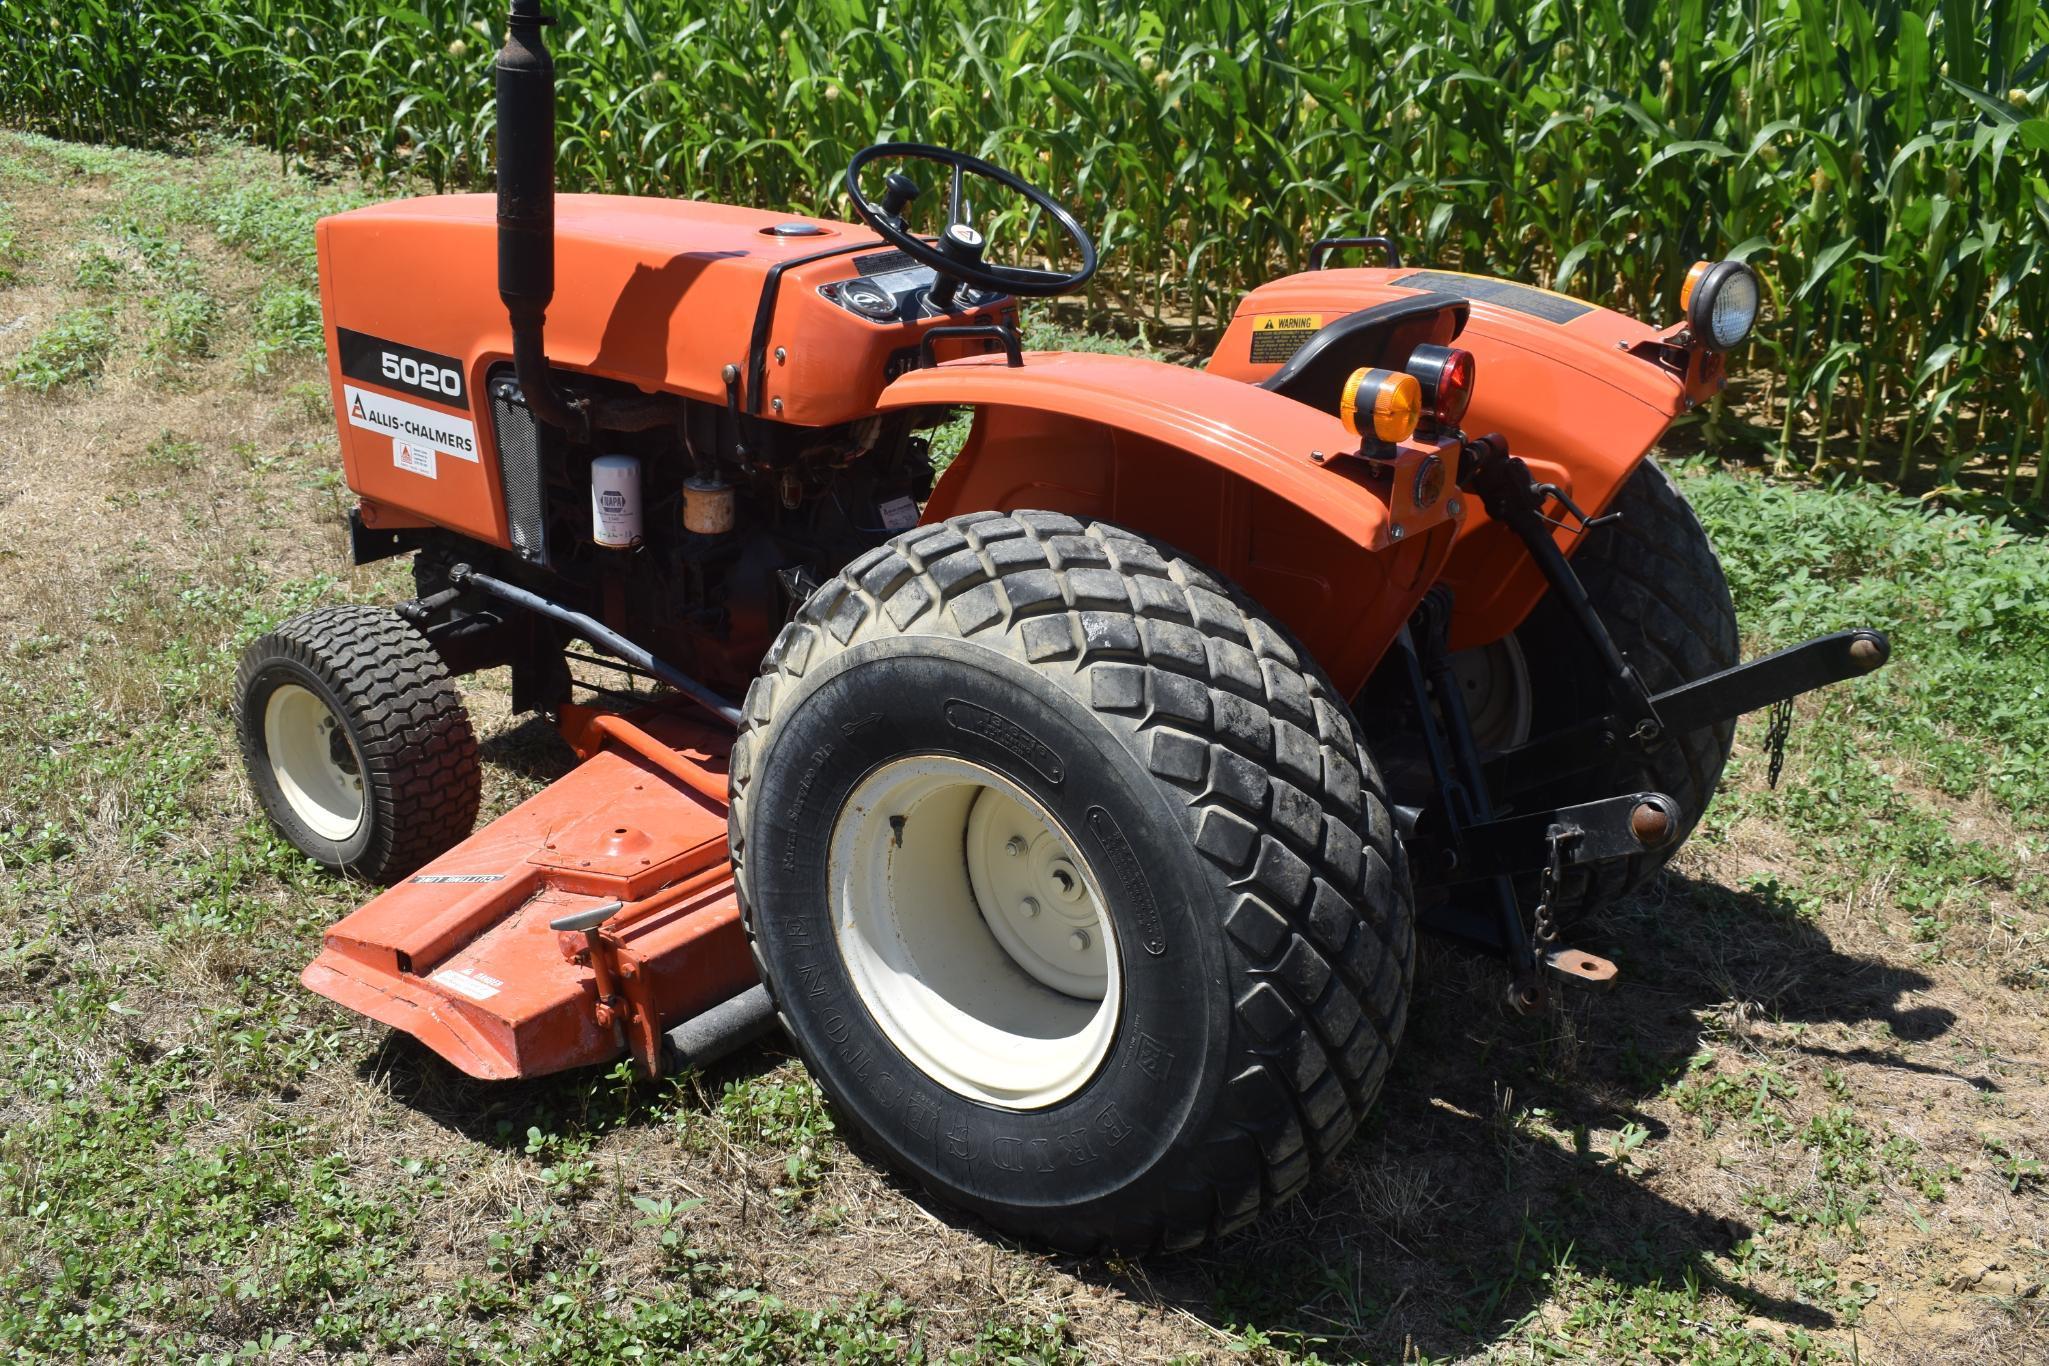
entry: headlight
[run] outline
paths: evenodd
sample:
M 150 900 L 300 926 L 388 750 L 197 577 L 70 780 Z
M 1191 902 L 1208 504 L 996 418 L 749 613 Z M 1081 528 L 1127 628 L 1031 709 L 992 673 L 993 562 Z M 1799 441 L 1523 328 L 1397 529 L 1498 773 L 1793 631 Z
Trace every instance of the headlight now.
M 1727 260 L 1718 263 L 1698 262 L 1690 270 L 1681 291 L 1681 301 L 1690 330 L 1712 351 L 1725 352 L 1743 343 L 1755 325 L 1759 309 L 1760 291 L 1756 274 L 1743 262 Z

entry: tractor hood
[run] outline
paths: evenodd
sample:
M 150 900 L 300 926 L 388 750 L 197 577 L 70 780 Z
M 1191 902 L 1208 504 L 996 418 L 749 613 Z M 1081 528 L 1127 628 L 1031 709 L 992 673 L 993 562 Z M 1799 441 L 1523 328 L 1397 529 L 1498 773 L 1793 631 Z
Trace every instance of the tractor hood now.
M 884 249 L 871 232 L 856 225 L 704 202 L 606 195 L 563 195 L 555 207 L 556 289 L 547 313 L 548 360 L 559 367 L 631 379 L 643 387 L 725 402 L 724 366 L 744 364 L 771 281 L 800 261 L 833 252 L 820 266 L 851 274 L 844 258 L 865 248 Z M 457 359 L 476 390 L 487 363 L 511 354 L 511 331 L 498 288 L 496 200 L 478 194 L 423 197 L 378 204 L 323 219 L 317 229 L 322 295 L 332 344 L 335 326 Z M 846 415 L 821 411 L 788 415 L 791 420 L 838 421 Z M 800 271 L 779 280 L 784 297 L 796 296 Z

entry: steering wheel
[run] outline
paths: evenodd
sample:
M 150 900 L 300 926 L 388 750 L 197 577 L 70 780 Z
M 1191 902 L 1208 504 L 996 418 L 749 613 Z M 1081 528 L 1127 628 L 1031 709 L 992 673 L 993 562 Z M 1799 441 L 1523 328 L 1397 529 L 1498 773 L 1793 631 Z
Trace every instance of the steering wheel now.
M 959 285 L 1021 297 L 1049 297 L 1076 290 L 1093 275 L 1099 261 L 1094 243 L 1067 208 L 1013 173 L 971 155 L 931 145 L 889 141 L 864 148 L 851 159 L 845 178 L 846 189 L 859 216 L 888 242 L 940 275 L 929 296 L 941 309 L 949 308 Z M 1082 263 L 1078 270 L 1063 272 L 985 261 L 983 235 L 969 222 L 964 187 L 968 175 L 985 179 L 1020 195 L 1052 218 L 1080 252 Z M 945 227 L 936 244 L 912 233 L 904 223 L 904 211 L 921 190 L 917 183 L 901 171 L 889 174 L 882 205 L 870 201 L 860 189 L 860 173 L 870 162 L 888 157 L 934 162 L 949 169 L 950 184 Z

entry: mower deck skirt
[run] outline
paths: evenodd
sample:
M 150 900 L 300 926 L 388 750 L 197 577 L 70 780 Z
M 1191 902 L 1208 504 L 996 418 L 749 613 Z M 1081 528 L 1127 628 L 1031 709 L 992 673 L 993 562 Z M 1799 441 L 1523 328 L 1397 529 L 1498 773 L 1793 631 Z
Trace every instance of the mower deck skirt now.
M 727 852 L 726 807 L 708 793 L 724 789 L 724 743 L 700 728 L 674 723 L 656 727 L 668 749 L 659 763 L 635 753 L 603 748 L 570 773 L 327 930 L 324 949 L 302 975 L 307 988 L 411 1035 L 466 1073 L 486 1080 L 533 1076 L 609 1061 L 629 1051 L 650 1071 L 659 1068 L 661 1031 L 746 990 L 757 980 L 741 927 Z M 550 920 L 614 901 L 626 903 L 600 933 L 600 948 L 614 963 L 619 997 L 602 1011 L 586 938 L 549 929 Z M 673 771 L 679 763 L 703 771 L 705 781 L 686 783 Z

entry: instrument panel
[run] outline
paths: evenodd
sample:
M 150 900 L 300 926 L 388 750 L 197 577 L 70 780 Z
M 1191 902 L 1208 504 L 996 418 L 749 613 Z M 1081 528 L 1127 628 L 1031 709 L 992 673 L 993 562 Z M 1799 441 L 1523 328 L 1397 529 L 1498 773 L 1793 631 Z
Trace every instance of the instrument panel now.
M 840 308 L 867 321 L 885 325 L 905 323 L 978 310 L 1008 296 L 964 286 L 956 293 L 953 308 L 945 311 L 932 304 L 929 295 L 937 274 L 899 250 L 886 250 L 853 258 L 858 275 L 818 286 L 818 293 Z

